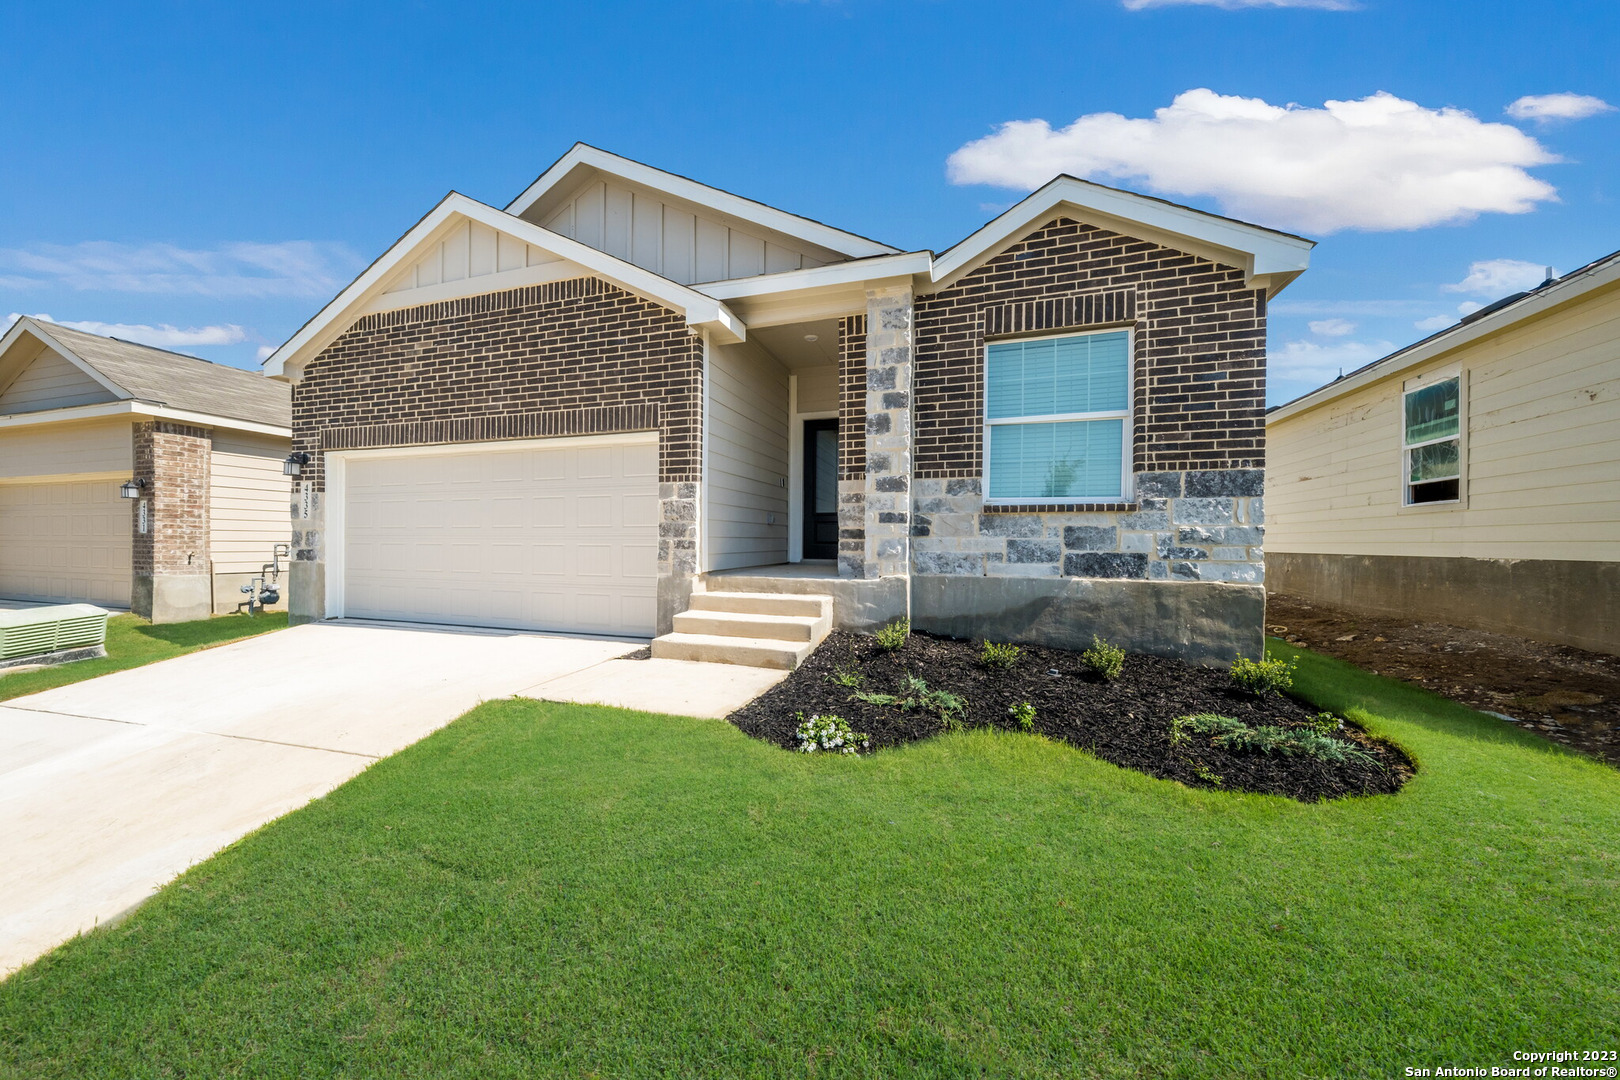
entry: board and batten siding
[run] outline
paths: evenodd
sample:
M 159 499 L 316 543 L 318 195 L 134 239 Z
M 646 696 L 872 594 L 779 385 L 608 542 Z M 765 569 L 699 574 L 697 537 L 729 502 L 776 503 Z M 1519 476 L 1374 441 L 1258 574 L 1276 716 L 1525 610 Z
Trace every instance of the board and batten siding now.
M 47 348 L 40 353 L 0 395 L 0 415 L 9 415 L 115 401 L 115 396 L 71 362 Z
M 1268 424 L 1267 550 L 1282 553 L 1375 555 L 1593 561 L 1620 560 L 1620 288 L 1611 288 L 1541 317 L 1521 323 L 1337 399 Z M 1405 384 L 1452 371 L 1462 372 L 1466 431 L 1464 458 L 1465 501 L 1459 507 L 1402 507 L 1401 403 Z
M 624 182 L 597 180 L 589 181 L 539 223 L 546 228 L 683 284 L 731 279 L 820 266 L 842 257 L 783 237 L 737 227 L 736 223 Z
M 708 428 L 709 442 L 705 459 L 706 569 L 717 570 L 782 563 L 787 560 L 788 492 L 786 481 L 788 465 L 788 372 L 779 362 L 753 344 L 711 346 L 709 351 Z
M 274 543 L 289 543 L 291 531 L 289 482 L 283 474 L 283 463 L 289 451 L 290 439 L 221 430 L 216 430 L 213 437 L 210 500 L 210 544 L 214 573 L 255 573 L 271 559 Z
M 53 423 L 17 429 L 0 429 L 0 481 L 68 479 L 129 479 L 133 464 L 132 424 L 125 417 L 67 423 Z

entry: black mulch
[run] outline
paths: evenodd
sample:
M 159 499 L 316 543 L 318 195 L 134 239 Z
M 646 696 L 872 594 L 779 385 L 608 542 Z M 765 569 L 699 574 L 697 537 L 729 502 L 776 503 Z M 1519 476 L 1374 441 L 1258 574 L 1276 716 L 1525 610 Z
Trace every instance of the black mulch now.
M 1090 751 L 1108 762 L 1192 786 L 1283 795 L 1307 802 L 1344 796 L 1394 793 L 1415 769 L 1400 748 L 1374 738 L 1347 721 L 1338 736 L 1372 755 L 1374 760 L 1330 764 L 1302 756 L 1282 757 L 1222 750 L 1197 734 L 1179 748 L 1170 742 L 1173 718 L 1196 713 L 1216 713 L 1254 724 L 1295 725 L 1318 711 L 1281 694 L 1261 698 L 1233 688 L 1225 670 L 1192 666 L 1176 660 L 1130 654 L 1118 681 L 1104 682 L 1084 669 L 1078 653 L 1025 645 L 1018 665 L 1007 671 L 987 670 L 978 663 L 979 644 L 916 633 L 895 654 L 882 651 L 871 637 L 840 631 L 833 633 L 793 674 L 728 719 L 749 735 L 795 750 L 798 714 L 836 714 L 871 737 L 874 750 L 934 736 L 945 729 L 934 714 L 862 702 L 828 677 L 837 669 L 856 668 L 866 677 L 861 690 L 901 694 L 908 673 L 966 699 L 964 726 L 1019 730 L 1007 708 L 1025 700 L 1036 707 L 1036 732 Z

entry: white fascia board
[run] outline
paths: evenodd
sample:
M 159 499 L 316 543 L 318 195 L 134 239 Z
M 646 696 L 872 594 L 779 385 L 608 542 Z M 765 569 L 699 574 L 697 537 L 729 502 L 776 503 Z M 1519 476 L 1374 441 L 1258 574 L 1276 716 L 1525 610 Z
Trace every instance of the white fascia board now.
M 112 381 L 66 346 L 46 329 L 50 325 L 24 315 L 20 318 L 0 341 L 0 355 L 4 354 L 20 337 L 25 331 L 50 346 L 60 355 L 109 392 L 118 397 L 127 399 L 133 396 L 130 391 Z
M 1271 411 L 1265 417 L 1268 426 L 1322 405 L 1389 377 L 1401 374 L 1412 368 L 1580 298 L 1587 293 L 1620 281 L 1620 259 L 1612 264 L 1578 278 L 1556 284 L 1476 321 L 1461 324 L 1374 362 L 1344 378 L 1339 379 Z
M 897 253 L 896 248 L 661 170 L 579 142 L 505 208 L 507 214 L 521 215 L 580 167 L 590 167 L 631 182 L 804 241 L 855 258 Z
M 174 421 L 200 427 L 219 428 L 282 437 L 291 439 L 292 428 L 178 409 L 136 400 L 124 400 L 106 403 L 0 416 L 0 429 L 21 428 L 124 416 L 134 419 L 143 418 Z
M 1087 211 L 1170 235 L 1189 239 L 1234 255 L 1231 264 L 1240 267 L 1251 280 L 1282 279 L 1272 293 L 1307 269 L 1314 241 L 1062 175 L 1041 188 L 935 259 L 932 280 L 941 282 L 970 267 L 1022 232 L 1045 221 L 1062 208 L 1071 207 L 1084 219 Z
M 266 376 L 293 377 L 310 357 L 358 317 L 393 273 L 457 217 L 476 221 L 570 261 L 628 291 L 661 302 L 684 312 L 688 325 L 710 328 L 726 341 L 742 341 L 747 329 L 722 303 L 657 274 L 457 193 L 452 192 L 263 363 Z
M 763 297 L 898 277 L 931 273 L 934 256 L 930 251 L 919 251 L 877 257 L 796 270 L 706 283 L 694 286 L 696 290 L 719 300 Z

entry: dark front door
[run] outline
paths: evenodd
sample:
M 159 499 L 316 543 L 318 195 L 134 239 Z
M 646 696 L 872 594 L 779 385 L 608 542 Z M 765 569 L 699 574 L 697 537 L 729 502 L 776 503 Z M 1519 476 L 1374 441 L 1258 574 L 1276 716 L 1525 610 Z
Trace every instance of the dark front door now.
M 835 418 L 804 421 L 804 524 L 803 557 L 807 559 L 836 559 L 838 547 L 838 422 Z

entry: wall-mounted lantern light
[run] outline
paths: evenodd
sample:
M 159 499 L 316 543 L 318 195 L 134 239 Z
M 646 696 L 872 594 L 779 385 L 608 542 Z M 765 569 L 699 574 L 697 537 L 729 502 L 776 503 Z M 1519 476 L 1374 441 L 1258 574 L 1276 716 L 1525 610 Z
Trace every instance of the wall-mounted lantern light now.
M 120 496 L 124 499 L 132 500 L 140 498 L 147 485 L 147 481 L 140 478 L 134 478 L 120 485 Z
M 304 452 L 295 452 L 287 457 L 284 463 L 284 475 L 291 477 L 296 477 L 300 475 L 303 468 L 311 462 L 311 455 Z

